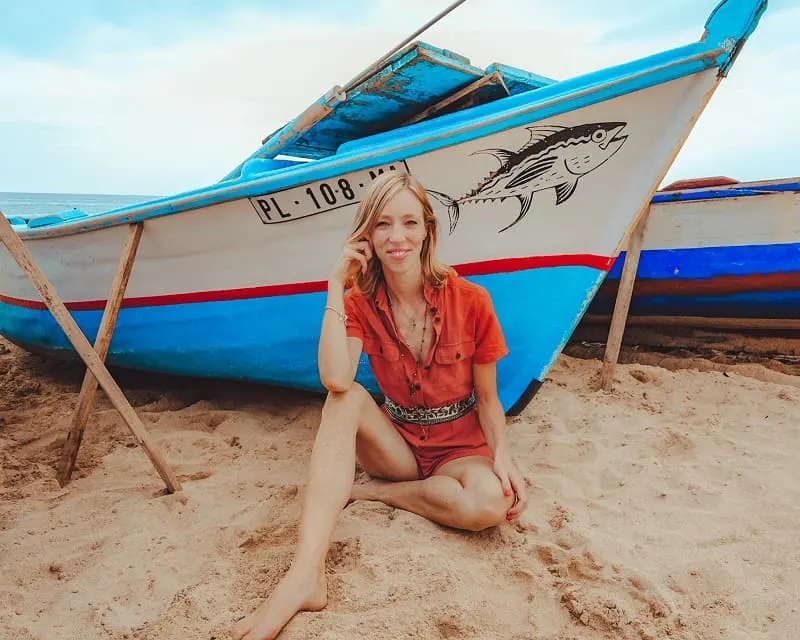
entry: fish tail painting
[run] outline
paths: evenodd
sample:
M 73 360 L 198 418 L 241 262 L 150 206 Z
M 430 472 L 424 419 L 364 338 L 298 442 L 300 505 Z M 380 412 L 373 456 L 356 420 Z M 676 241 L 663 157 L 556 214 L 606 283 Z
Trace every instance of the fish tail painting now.
M 519 214 L 511 223 L 500 229 L 499 233 L 509 229 L 521 221 L 531 209 L 534 194 L 549 189 L 554 189 L 556 206 L 567 201 L 575 192 L 580 178 L 600 167 L 619 151 L 627 140 L 627 136 L 619 135 L 628 124 L 624 122 L 604 122 L 565 127 L 556 125 L 527 127 L 531 139 L 517 151 L 498 148 L 475 151 L 493 156 L 500 162 L 499 167 L 477 183 L 472 190 L 460 197 L 454 198 L 443 193 L 428 189 L 428 193 L 447 208 L 451 235 L 458 225 L 462 205 L 466 203 L 501 200 L 511 197 L 517 198 L 521 204 Z
M 459 202 L 447 195 L 430 189 L 426 189 L 427 193 L 432 196 L 444 206 L 447 208 L 449 223 L 449 233 L 452 234 L 457 225 L 460 213 Z

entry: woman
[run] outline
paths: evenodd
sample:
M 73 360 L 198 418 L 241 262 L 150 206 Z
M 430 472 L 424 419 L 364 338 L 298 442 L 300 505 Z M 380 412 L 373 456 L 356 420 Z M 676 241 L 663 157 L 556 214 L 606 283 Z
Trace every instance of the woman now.
M 234 640 L 262 640 L 274 638 L 298 610 L 320 610 L 326 605 L 325 562 L 337 517 L 350 500 L 377 500 L 415 513 L 446 526 L 470 530 L 483 530 L 519 516 L 526 503 L 525 484 L 512 461 L 506 445 L 504 413 L 496 391 L 495 361 L 508 352 L 487 291 L 463 279 L 435 259 L 438 224 L 423 186 L 406 173 L 392 172 L 378 178 L 359 207 L 352 232 L 330 275 L 318 353 L 320 377 L 329 392 L 313 448 L 295 558 L 290 568 L 264 605 L 233 627 Z M 361 352 L 368 354 L 374 375 L 386 399 L 382 408 L 354 379 Z M 356 460 L 375 481 L 353 485 Z

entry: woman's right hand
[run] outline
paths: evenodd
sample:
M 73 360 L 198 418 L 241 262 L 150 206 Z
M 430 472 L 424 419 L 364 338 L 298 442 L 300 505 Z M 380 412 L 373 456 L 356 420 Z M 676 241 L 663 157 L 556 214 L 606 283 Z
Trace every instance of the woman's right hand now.
M 352 275 L 354 266 L 361 270 L 362 274 L 367 272 L 369 262 L 373 254 L 369 241 L 365 240 L 345 244 L 340 255 L 337 260 L 330 275 L 329 280 L 345 286 Z

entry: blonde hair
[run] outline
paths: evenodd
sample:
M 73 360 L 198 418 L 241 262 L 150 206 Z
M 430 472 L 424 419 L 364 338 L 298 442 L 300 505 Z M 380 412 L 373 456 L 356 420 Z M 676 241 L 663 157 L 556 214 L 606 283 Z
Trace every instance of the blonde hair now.
M 426 191 L 418 180 L 404 171 L 392 171 L 378 177 L 360 202 L 347 243 L 361 241 L 369 238 L 388 202 L 400 191 L 407 189 L 418 199 L 423 209 L 423 222 L 427 232 L 420 254 L 423 282 L 437 288 L 444 286 L 448 276 L 455 271 L 450 266 L 438 261 L 435 256 L 438 241 L 439 225 Z M 380 261 L 374 256 L 369 262 L 367 272 L 362 274 L 359 264 L 352 265 L 348 286 L 354 286 L 369 297 L 374 297 L 379 287 L 385 281 Z

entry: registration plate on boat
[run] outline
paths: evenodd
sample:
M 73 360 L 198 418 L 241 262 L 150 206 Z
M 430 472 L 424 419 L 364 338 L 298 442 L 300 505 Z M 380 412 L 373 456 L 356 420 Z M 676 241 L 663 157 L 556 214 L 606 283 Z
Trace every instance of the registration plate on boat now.
M 370 185 L 379 175 L 392 171 L 408 171 L 404 162 L 397 162 L 366 170 L 349 173 L 326 180 L 319 181 L 261 196 L 249 198 L 263 224 L 273 224 L 286 222 L 334 210 L 352 204 L 360 202 Z

